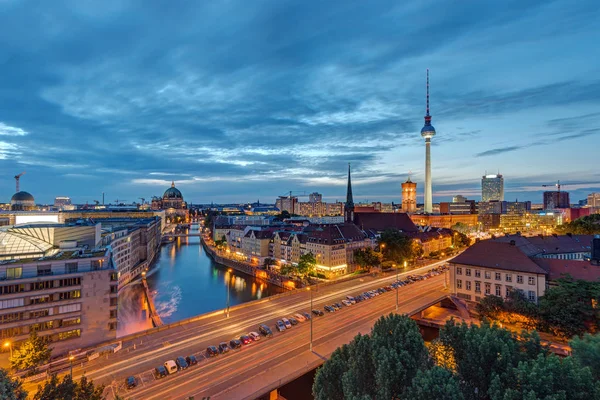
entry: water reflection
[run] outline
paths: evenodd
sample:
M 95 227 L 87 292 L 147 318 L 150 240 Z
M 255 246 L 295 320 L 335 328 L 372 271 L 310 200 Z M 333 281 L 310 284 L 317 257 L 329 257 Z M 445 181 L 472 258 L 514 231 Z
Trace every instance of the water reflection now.
M 227 300 L 228 283 L 229 283 L 230 305 L 234 305 L 268 296 L 282 291 L 281 289 L 235 271 L 229 272 L 227 267 L 215 263 L 206 255 L 198 237 L 180 238 L 162 248 L 161 252 L 147 276 L 148 284 L 154 298 L 155 306 L 163 321 L 169 323 L 204 313 L 225 308 Z M 144 317 L 141 285 L 130 285 L 121 291 L 125 294 L 120 296 L 119 321 L 119 330 L 122 331 L 121 326 L 127 326 L 127 334 L 145 324 L 139 322 L 140 316 Z

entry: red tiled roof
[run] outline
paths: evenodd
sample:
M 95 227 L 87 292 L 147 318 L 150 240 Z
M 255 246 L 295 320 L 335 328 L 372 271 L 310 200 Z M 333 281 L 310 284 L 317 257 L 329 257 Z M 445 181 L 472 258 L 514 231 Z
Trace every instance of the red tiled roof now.
M 549 273 L 549 280 L 555 280 L 559 278 L 564 274 L 568 274 L 573 278 L 577 280 L 596 281 L 600 280 L 600 266 L 591 264 L 591 262 L 582 260 L 567 260 L 544 258 L 538 258 L 533 261 Z
M 490 240 L 484 240 L 476 243 L 467 249 L 462 253 L 450 261 L 451 263 L 500 269 L 512 271 L 533 273 L 540 274 L 546 274 L 546 271 L 539 266 L 520 250 L 516 245 Z
M 390 213 L 369 212 L 365 213 L 355 213 L 354 218 L 355 224 L 361 229 L 369 229 L 379 231 L 383 231 L 387 229 L 398 229 L 404 232 L 414 232 L 418 231 L 417 227 L 406 213 Z

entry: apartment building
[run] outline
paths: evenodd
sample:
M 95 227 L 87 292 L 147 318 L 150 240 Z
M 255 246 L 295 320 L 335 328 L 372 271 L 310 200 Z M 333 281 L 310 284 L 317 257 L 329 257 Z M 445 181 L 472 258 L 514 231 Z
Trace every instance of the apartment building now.
M 39 335 L 48 339 L 53 349 L 53 355 L 63 354 L 69 351 L 87 347 L 106 340 L 116 339 L 117 325 L 117 303 L 118 281 L 117 274 L 111 262 L 111 255 L 109 250 L 86 251 L 80 249 L 73 251 L 60 251 L 53 256 L 34 259 L 25 259 L 0 262 L 0 338 L 13 346 L 28 338 L 30 332 L 37 331 Z

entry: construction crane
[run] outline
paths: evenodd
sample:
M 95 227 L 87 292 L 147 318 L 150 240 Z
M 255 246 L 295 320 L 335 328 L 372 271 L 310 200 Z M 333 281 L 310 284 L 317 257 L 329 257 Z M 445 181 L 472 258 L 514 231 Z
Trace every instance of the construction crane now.
M 128 201 L 123 199 L 119 200 L 121 199 L 116 199 L 115 201 L 116 205 L 123 204 L 124 204 L 125 201 Z
M 94 201 L 96 206 L 98 206 L 100 202 L 97 200 L 92 200 Z
M 145 198 L 140 198 L 142 197 L 138 198 L 139 199 L 143 200 L 142 201 L 142 203 L 140 204 L 144 205 L 145 203 Z
M 566 185 L 561 185 L 560 180 L 558 180 L 556 184 L 543 184 L 542 187 L 551 187 L 553 186 L 557 188 L 557 192 L 560 193 L 561 186 L 568 186 Z
M 20 192 L 20 177 L 26 173 L 25 171 L 15 176 L 14 177 L 16 181 L 16 191 L 17 193 Z
M 308 197 L 309 195 L 304 191 L 301 192 L 297 191 L 291 191 L 291 190 L 285 194 L 280 196 L 281 197 L 286 197 L 290 198 L 295 197 Z

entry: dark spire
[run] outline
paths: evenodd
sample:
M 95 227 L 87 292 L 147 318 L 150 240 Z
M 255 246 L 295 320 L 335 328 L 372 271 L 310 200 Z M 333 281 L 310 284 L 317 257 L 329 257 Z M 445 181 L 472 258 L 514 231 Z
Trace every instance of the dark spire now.
M 429 69 L 427 69 L 426 76 L 426 114 L 424 118 L 425 120 L 425 125 L 431 125 L 431 120 L 429 102 Z
M 348 206 L 352 206 L 354 205 L 353 200 L 352 188 L 351 184 L 351 180 L 350 163 L 348 165 L 348 177 L 347 188 L 346 205 Z
M 354 206 L 352 190 L 351 182 L 350 163 L 348 165 L 348 178 L 347 191 L 346 202 L 344 207 L 345 221 L 347 223 L 354 223 Z
M 429 69 L 427 69 L 426 88 L 426 114 L 424 118 L 425 121 L 424 126 L 421 130 L 421 134 L 428 142 L 436 133 L 435 128 L 431 124 L 431 118 L 429 106 Z

